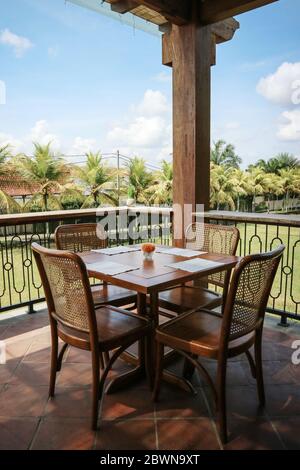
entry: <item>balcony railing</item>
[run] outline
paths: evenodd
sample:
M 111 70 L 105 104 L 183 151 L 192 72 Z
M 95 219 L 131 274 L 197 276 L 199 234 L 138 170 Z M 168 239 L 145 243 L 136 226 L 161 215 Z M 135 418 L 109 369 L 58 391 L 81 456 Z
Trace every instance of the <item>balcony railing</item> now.
M 135 208 L 120 207 L 97 210 L 93 209 L 65 211 L 59 211 L 24 214 L 4 215 L 0 216 L 0 313 L 6 311 L 28 306 L 29 313 L 33 313 L 35 304 L 45 300 L 41 283 L 31 251 L 31 245 L 34 241 L 48 248 L 54 247 L 54 232 L 58 225 L 71 223 L 102 222 L 108 234 L 108 245 L 138 243 L 145 241 L 154 241 L 161 244 L 169 244 L 171 229 L 171 213 L 170 209 L 148 208 Z M 129 225 L 132 229 L 129 237 Z
M 163 244 L 170 244 L 172 231 L 172 209 L 164 208 L 136 207 L 131 208 L 120 207 L 104 209 L 100 212 L 94 209 L 9 215 L 0 215 L 0 313 L 5 311 L 27 306 L 29 312 L 34 312 L 34 304 L 45 300 L 41 284 L 31 252 L 31 243 L 35 241 L 45 246 L 50 247 L 54 246 L 54 231 L 59 224 L 91 222 L 102 221 L 109 234 L 109 245 L 134 243 L 144 241 L 153 241 Z M 241 237 L 237 254 L 246 255 L 250 253 L 268 251 L 283 242 L 287 247 L 271 293 L 267 312 L 280 315 L 282 325 L 287 324 L 288 318 L 300 320 L 300 216 L 293 216 L 241 213 L 217 211 L 205 213 L 205 220 L 212 223 L 233 224 L 240 230 Z M 115 224 L 110 224 L 109 216 L 114 215 Z M 129 226 L 131 226 L 131 232 L 129 237 Z
M 245 213 L 241 213 L 225 211 L 211 211 L 205 215 L 205 220 L 212 223 L 229 224 L 233 224 L 240 230 L 240 240 L 237 252 L 238 255 L 243 256 L 251 253 L 268 251 L 283 243 L 286 247 L 283 258 L 274 282 L 268 305 L 267 311 L 281 316 L 281 324 L 286 326 L 288 318 L 300 320 L 300 215 L 289 215 Z

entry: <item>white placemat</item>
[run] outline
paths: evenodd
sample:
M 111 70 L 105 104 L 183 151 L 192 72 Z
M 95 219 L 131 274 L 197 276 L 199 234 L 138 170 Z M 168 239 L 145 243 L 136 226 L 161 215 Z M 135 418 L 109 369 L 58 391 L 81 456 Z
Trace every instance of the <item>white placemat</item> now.
M 92 249 L 91 251 L 96 253 L 108 255 L 110 256 L 124 253 L 128 253 L 138 251 L 140 251 L 141 247 L 137 245 L 133 245 L 135 246 L 117 246 L 109 248 L 97 249 Z
M 95 262 L 91 263 L 87 263 L 87 269 L 93 271 L 108 275 L 115 275 L 139 269 L 138 267 L 135 267 L 128 265 L 121 264 L 113 262 Z
M 195 258 L 195 259 L 188 260 L 180 262 L 168 264 L 166 266 L 182 270 L 189 272 L 197 272 L 203 270 L 210 269 L 218 267 L 221 263 L 204 259 L 199 258 Z
M 173 255 L 176 256 L 180 256 L 188 258 L 190 258 L 201 255 L 202 254 L 206 254 L 207 252 L 193 250 L 180 248 L 170 247 L 156 247 L 156 252 L 160 253 Z

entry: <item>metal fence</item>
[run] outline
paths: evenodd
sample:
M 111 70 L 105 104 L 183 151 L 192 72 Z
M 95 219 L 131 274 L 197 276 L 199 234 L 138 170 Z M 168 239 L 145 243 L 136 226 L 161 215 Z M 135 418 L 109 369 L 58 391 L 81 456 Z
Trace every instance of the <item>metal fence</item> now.
M 93 209 L 74 211 L 61 211 L 44 213 L 0 216 L 0 313 L 5 311 L 27 306 L 29 312 L 33 312 L 35 304 L 44 300 L 44 294 L 36 267 L 31 253 L 31 243 L 35 241 L 47 247 L 54 246 L 54 231 L 59 224 L 102 221 L 110 237 L 108 241 L 109 245 L 120 244 L 138 243 L 142 241 L 152 241 L 162 244 L 170 244 L 172 231 L 172 209 L 163 208 L 119 207 L 104 209 L 101 213 Z M 233 224 L 239 229 L 241 235 L 237 254 L 243 256 L 250 253 L 267 251 L 282 243 L 286 245 L 284 256 L 275 280 L 269 301 L 268 312 L 280 315 L 282 325 L 287 324 L 289 318 L 300 320 L 300 216 L 278 216 L 263 214 L 252 214 L 217 211 L 213 211 L 205 214 L 205 220 L 210 223 Z M 109 223 L 109 217 L 112 213 L 115 217 L 115 225 Z M 129 226 L 131 226 L 131 237 L 129 237 Z
M 5 311 L 27 306 L 30 313 L 34 312 L 34 305 L 39 302 L 44 301 L 44 294 L 31 249 L 31 243 L 36 242 L 46 247 L 54 247 L 54 232 L 58 225 L 70 223 L 102 222 L 108 234 L 108 245 L 138 243 L 145 241 L 152 241 L 162 244 L 170 244 L 171 211 L 162 209 L 114 208 L 112 209 L 105 209 L 100 212 L 93 209 L 73 211 L 59 211 L 44 213 L 17 215 L 0 216 L 0 313 Z M 131 227 L 131 232 L 129 238 L 129 227 Z

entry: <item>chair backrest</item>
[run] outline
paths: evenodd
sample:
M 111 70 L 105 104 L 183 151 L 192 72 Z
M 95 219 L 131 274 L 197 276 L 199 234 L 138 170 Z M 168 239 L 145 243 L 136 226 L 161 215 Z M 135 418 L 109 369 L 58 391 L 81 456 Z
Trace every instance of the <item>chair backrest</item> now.
M 271 252 L 246 256 L 238 264 L 234 270 L 231 280 L 230 286 L 226 301 L 224 312 L 221 339 L 226 342 L 246 335 L 262 326 L 268 300 L 276 272 L 284 251 L 285 247 L 282 245 Z
M 69 224 L 58 226 L 55 232 L 55 240 L 57 249 L 71 251 L 75 253 L 89 251 L 92 249 L 99 249 L 107 247 L 107 241 L 104 228 L 100 224 L 92 223 L 85 223 L 83 224 Z
M 185 236 L 186 240 L 186 248 L 218 254 L 235 255 L 240 236 L 239 231 L 235 226 L 227 226 L 216 224 L 211 224 L 196 222 L 191 224 L 187 227 Z M 207 279 L 208 283 L 213 284 L 217 286 L 224 287 L 226 276 L 226 271 L 210 275 Z
M 87 332 L 96 331 L 96 323 L 94 307 L 89 281 L 85 265 L 78 255 L 74 253 L 58 250 L 48 249 L 41 246 L 36 243 L 32 243 L 32 248 L 43 284 L 50 317 L 66 326 L 72 327 L 77 330 Z

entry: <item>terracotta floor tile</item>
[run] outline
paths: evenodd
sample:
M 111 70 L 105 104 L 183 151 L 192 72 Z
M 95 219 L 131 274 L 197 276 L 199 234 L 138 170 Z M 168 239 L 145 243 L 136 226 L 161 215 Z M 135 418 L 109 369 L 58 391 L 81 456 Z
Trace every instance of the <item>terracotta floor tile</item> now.
M 0 450 L 24 450 L 28 449 L 33 437 L 37 427 L 39 420 L 38 418 L 10 418 L 0 418 Z
M 264 381 L 265 384 L 290 384 L 297 383 L 297 376 L 300 382 L 300 367 L 294 366 L 289 362 L 285 361 L 264 361 L 263 365 Z M 248 377 L 249 383 L 256 385 L 256 380 L 252 376 L 248 364 L 244 364 L 245 370 Z M 299 373 L 297 372 L 299 368 Z
M 299 436 L 300 422 L 300 416 L 296 417 L 292 417 L 280 419 L 273 419 L 272 422 L 279 434 L 286 448 L 290 450 L 300 450 L 300 440 Z
M 300 416 L 300 389 L 299 385 L 266 385 L 266 408 L 267 412 L 271 417 L 278 416 Z
M 81 350 L 77 348 L 70 347 L 65 359 L 66 363 L 84 363 L 91 364 L 91 352 L 89 351 Z
M 22 384 L 34 386 L 42 386 L 40 385 L 49 386 L 50 370 L 50 363 L 28 362 L 21 362 L 18 366 L 14 371 L 9 381 L 10 384 Z
M 36 417 L 42 415 L 48 398 L 48 387 L 33 387 L 21 384 L 23 385 L 8 385 L 3 388 L 0 394 L 0 416 L 11 417 Z
M 96 449 L 107 450 L 156 450 L 156 444 L 155 425 L 154 420 L 148 420 L 136 420 L 116 421 L 110 422 L 104 421 L 100 422 L 100 428 L 97 434 Z
M 229 362 L 227 369 L 227 386 L 235 386 L 248 385 L 249 381 L 248 380 L 247 374 L 245 371 L 245 366 L 244 362 L 240 361 L 240 362 L 234 361 L 236 362 Z M 217 366 L 217 361 L 211 360 L 205 360 L 200 361 L 208 371 L 214 381 L 216 380 Z M 207 384 L 204 378 L 200 377 L 202 386 L 206 386 Z
M 103 400 L 101 418 L 104 419 L 113 419 L 137 418 L 141 419 L 146 418 L 154 419 L 154 406 L 149 388 L 145 385 L 140 385 L 138 386 L 134 386 L 112 394 L 104 394 Z
M 17 367 L 19 363 L 19 360 L 17 359 L 10 359 L 12 360 L 8 360 L 6 364 L 0 364 L 0 384 L 4 384 L 9 382 L 14 371 Z
M 208 417 L 208 410 L 203 398 L 201 390 L 198 391 L 197 396 L 170 385 L 163 383 L 161 389 L 159 400 L 156 404 L 156 414 L 158 417 L 171 418 L 204 417 Z
M 283 448 L 282 444 L 271 424 L 267 419 L 260 417 L 255 419 L 247 418 L 243 418 L 229 417 L 228 422 L 228 436 L 229 440 L 228 444 L 224 446 L 225 449 L 230 450 L 282 450 Z
M 166 420 L 157 420 L 157 429 L 159 446 L 159 450 L 216 450 L 220 449 L 216 434 L 210 420 L 206 418 L 196 419 L 186 420 L 182 419 Z
M 57 382 L 60 386 L 90 386 L 92 382 L 92 367 L 91 362 L 87 364 L 78 363 L 76 364 L 64 363 L 60 373 Z
M 56 387 L 55 396 L 48 401 L 45 411 L 45 416 L 48 418 L 60 418 L 64 417 L 69 418 L 84 418 L 89 417 L 92 411 L 92 395 L 91 390 L 83 387 L 78 388 L 68 387 Z
M 86 419 L 74 419 L 68 420 L 64 419 L 58 420 L 51 420 L 43 419 L 41 422 L 31 448 L 34 450 L 82 450 L 88 450 L 92 448 L 95 440 L 95 432 L 92 431 L 90 427 L 90 422 Z
M 25 355 L 23 359 L 24 362 L 31 362 L 50 363 L 51 355 L 51 346 L 48 345 L 48 343 L 44 343 L 40 341 L 34 341 L 30 346 Z

